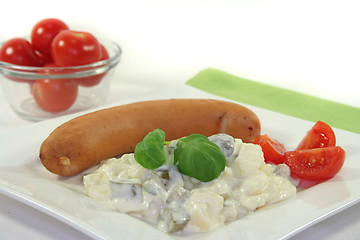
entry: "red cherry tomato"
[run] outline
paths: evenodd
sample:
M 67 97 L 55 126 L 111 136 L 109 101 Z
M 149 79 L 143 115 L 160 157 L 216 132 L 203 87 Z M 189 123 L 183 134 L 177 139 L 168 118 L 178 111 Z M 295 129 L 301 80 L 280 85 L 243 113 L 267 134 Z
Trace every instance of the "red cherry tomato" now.
M 53 61 L 51 55 L 44 54 L 40 52 L 37 52 L 37 54 L 41 60 L 44 67 L 44 65 L 54 62 Z
M 84 65 L 88 64 L 93 63 L 99 60 L 101 56 L 101 49 L 100 44 L 96 38 L 90 33 L 84 32 L 78 32 L 70 30 L 63 30 L 55 37 L 52 43 L 51 50 L 51 54 L 55 64 L 59 66 L 75 66 Z
M 51 44 L 56 35 L 63 30 L 69 29 L 69 27 L 62 21 L 58 19 L 54 18 L 47 18 L 49 19 L 44 19 L 35 24 L 31 32 L 31 42 L 35 49 L 41 53 L 46 55 L 50 55 L 51 53 Z
M 21 38 L 14 38 L 5 42 L 2 46 L 0 52 L 0 59 L 1 61 L 17 65 L 24 66 L 34 67 L 38 67 L 42 66 L 42 61 L 30 43 L 30 42 L 25 39 Z M 13 77 L 5 76 L 9 79 L 18 82 L 32 82 L 31 80 Z
M 40 79 L 35 81 L 32 90 L 34 98 L 39 107 L 46 111 L 54 113 L 63 111 L 70 108 L 75 101 L 77 97 L 78 91 L 78 85 L 77 80 L 73 79 Z M 44 67 L 54 67 L 54 64 L 49 64 Z M 44 68 L 44 72 L 51 74 L 51 72 Z
M 30 42 L 25 39 L 21 38 L 14 38 L 5 42 L 1 48 L 0 55 L 0 59 L 1 61 L 13 64 L 24 66 L 38 67 L 42 66 L 42 62 L 40 58 L 37 54 Z
M 101 44 L 100 43 L 101 49 L 101 56 L 100 60 L 104 60 L 109 59 L 110 55 L 109 54 L 105 47 Z
M 94 86 L 100 83 L 100 82 L 106 74 L 106 72 L 100 74 L 91 76 L 78 79 L 79 83 L 79 85 L 86 87 L 89 87 Z M 101 58 L 98 60 L 100 61 L 104 60 L 109 59 L 110 56 L 109 56 L 108 52 L 105 47 L 101 44 Z
M 336 144 L 336 138 L 334 133 L 331 127 L 325 123 L 321 121 L 318 121 L 307 133 L 305 137 L 302 140 L 297 148 L 297 150 L 310 149 L 314 148 L 327 147 L 335 146 Z
M 296 178 L 313 181 L 323 181 L 329 179 L 333 177 L 339 172 L 343 165 L 345 158 L 345 151 L 341 147 L 337 146 L 328 147 L 309 149 L 304 150 L 290 151 L 285 153 L 285 164 L 288 165 L 291 171 L 291 175 Z
M 284 154 L 286 150 L 283 144 L 282 144 L 277 140 L 267 135 L 260 135 L 255 139 L 254 144 L 260 145 L 262 149 L 264 154 L 265 162 L 268 163 L 279 164 L 284 163 Z

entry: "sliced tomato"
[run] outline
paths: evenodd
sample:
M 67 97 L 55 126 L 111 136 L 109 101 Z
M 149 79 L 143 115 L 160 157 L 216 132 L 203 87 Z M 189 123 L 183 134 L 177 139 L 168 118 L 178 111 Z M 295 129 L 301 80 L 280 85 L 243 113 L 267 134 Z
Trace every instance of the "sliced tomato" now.
M 317 148 L 328 147 L 335 146 L 336 144 L 336 138 L 334 133 L 331 127 L 327 124 L 321 121 L 318 121 L 307 133 L 300 143 L 296 150 L 299 150 Z
M 265 134 L 266 135 L 260 135 L 255 139 L 254 144 L 256 144 L 260 145 L 262 149 L 264 154 L 265 162 L 268 163 L 279 164 L 284 163 L 284 154 L 286 150 L 283 144 L 282 144 L 277 140 Z
M 323 181 L 329 179 L 333 177 L 339 172 L 343 165 L 345 158 L 345 151 L 341 147 L 337 146 L 327 147 L 310 149 L 291 151 L 285 153 L 285 164 L 288 165 L 291 171 L 291 175 L 296 178 L 314 181 Z

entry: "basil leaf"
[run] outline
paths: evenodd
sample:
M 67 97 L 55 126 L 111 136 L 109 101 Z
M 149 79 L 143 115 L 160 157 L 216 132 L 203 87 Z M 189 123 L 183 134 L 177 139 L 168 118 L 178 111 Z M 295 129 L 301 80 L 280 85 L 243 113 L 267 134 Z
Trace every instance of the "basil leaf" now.
M 166 159 L 164 150 L 165 132 L 160 129 L 155 129 L 154 131 L 149 133 L 144 137 L 143 141 L 137 144 L 134 151 L 135 160 L 141 165 L 145 168 L 150 169 L 155 169 L 159 167 L 165 163 Z
M 207 182 L 212 180 L 218 177 L 225 168 L 226 160 L 224 155 L 216 144 L 212 142 L 206 137 L 198 134 L 194 134 L 184 138 L 178 140 L 177 146 L 174 153 L 174 163 L 183 174 L 190 176 L 199 180 L 203 182 Z

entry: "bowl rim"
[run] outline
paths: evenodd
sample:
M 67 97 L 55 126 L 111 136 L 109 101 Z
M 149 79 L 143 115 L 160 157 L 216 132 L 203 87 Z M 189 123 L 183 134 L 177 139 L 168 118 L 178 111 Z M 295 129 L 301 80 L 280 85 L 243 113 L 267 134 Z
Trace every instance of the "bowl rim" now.
M 122 54 L 122 49 L 119 44 L 113 41 L 103 40 L 99 39 L 100 44 L 101 43 L 105 42 L 111 44 L 115 47 L 115 54 L 108 59 L 99 61 L 92 63 L 84 65 L 73 66 L 59 67 L 41 67 L 25 66 L 13 64 L 6 62 L 0 60 L 0 71 L 1 73 L 1 69 L 13 70 L 29 72 L 35 72 L 40 73 L 40 71 L 44 71 L 44 69 L 49 70 L 55 70 L 59 71 L 66 70 L 79 70 L 84 69 L 95 68 L 99 66 L 102 66 L 112 64 L 110 63 L 115 64 L 119 61 Z M 1 41 L 0 46 L 1 50 L 1 46 L 5 43 Z

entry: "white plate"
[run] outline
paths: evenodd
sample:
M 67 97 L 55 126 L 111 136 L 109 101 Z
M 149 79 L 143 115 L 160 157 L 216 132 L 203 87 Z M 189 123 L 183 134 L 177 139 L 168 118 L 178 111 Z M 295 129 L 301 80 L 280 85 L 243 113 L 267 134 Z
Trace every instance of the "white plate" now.
M 122 239 L 172 239 L 183 238 L 166 234 L 145 223 L 127 215 L 106 210 L 83 194 L 82 178 L 83 174 L 68 178 L 56 176 L 46 171 L 38 159 L 38 153 L 40 144 L 55 127 L 76 116 L 73 115 L 33 124 L 28 126 L 0 133 L 1 158 L 0 165 L 0 192 L 39 210 L 64 222 L 95 239 L 118 239 L 120 235 Z M 300 192 L 292 199 L 260 210 L 233 223 L 211 232 L 184 237 L 188 239 L 285 239 L 314 224 L 360 201 L 360 143 L 360 135 L 337 129 L 334 129 L 338 145 L 342 146 L 347 153 L 346 160 L 342 170 L 337 176 L 326 182 Z M 262 123 L 262 133 L 266 133 L 276 138 L 285 144 L 288 149 L 294 148 L 314 123 L 287 116 L 255 107 L 249 106 L 259 117 Z M 155 91 L 150 94 L 121 102 L 115 105 L 142 100 L 172 98 L 218 98 L 185 85 L 170 87 Z

